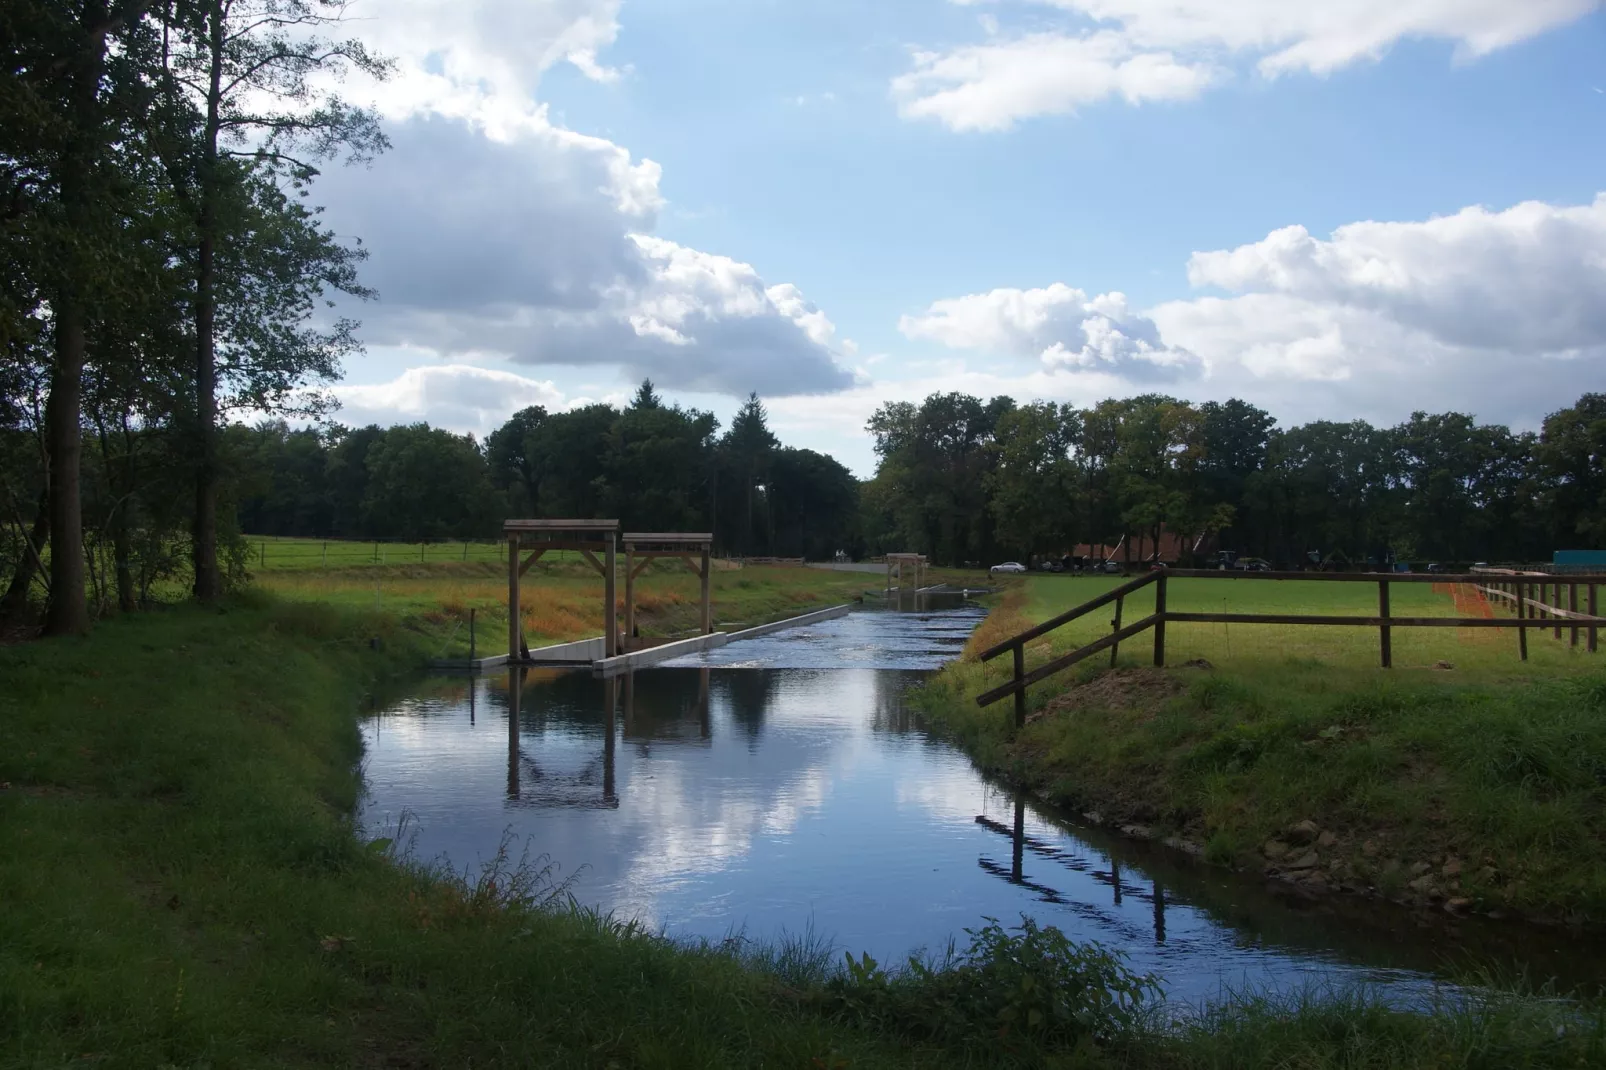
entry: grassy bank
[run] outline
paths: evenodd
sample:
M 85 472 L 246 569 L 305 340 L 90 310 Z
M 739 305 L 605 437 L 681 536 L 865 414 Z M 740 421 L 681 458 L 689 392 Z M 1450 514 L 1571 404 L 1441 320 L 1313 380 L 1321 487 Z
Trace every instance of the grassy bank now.
M 1144 985 L 1095 949 L 1067 947 L 1054 932 L 988 930 L 940 968 L 887 970 L 810 945 L 685 947 L 563 907 L 536 867 L 510 860 L 459 876 L 393 858 L 394 844 L 362 841 L 349 816 L 360 789 L 358 717 L 375 693 L 407 682 L 436 639 L 396 615 L 257 595 L 212 612 L 189 608 L 103 622 L 91 639 L 0 647 L 0 1066 L 233 1067 L 348 1066 L 828 1067 L 1028 1066 L 1233 1067 L 1585 1066 L 1606 1055 L 1599 1018 L 1534 1000 L 1494 999 L 1424 1017 L 1330 999 L 1289 1006 L 1237 1001 L 1179 1021 L 1158 1018 L 1140 1001 Z
M 1513 636 L 1465 629 L 1395 629 L 1393 671 L 1376 667 L 1376 630 L 1171 624 L 1167 671 L 1146 668 L 1151 650 L 1145 634 L 1124 649 L 1117 669 L 1103 655 L 1033 689 L 1028 727 L 1017 735 L 1009 702 L 980 710 L 973 697 L 1008 670 L 966 660 L 944 672 L 922 697 L 923 704 L 987 767 L 1022 780 L 1051 801 L 1147 837 L 1178 838 L 1216 863 L 1261 871 L 1319 891 L 1333 889 L 1461 910 L 1513 912 L 1548 920 L 1606 922 L 1606 659 L 1536 632 L 1527 664 L 1517 659 Z M 1264 612 L 1362 612 L 1375 591 L 1321 583 L 1220 582 L 1172 581 L 1171 608 Z M 1099 593 L 1109 584 L 1034 577 L 1012 589 L 971 644 L 971 652 Z M 1032 647 L 1028 662 L 1040 662 L 1105 633 L 1109 612 L 1101 611 Z M 1395 613 L 1456 616 L 1453 594 L 1427 585 L 1398 585 Z M 1150 611 L 1137 603 L 1126 608 L 1129 621 Z
M 253 581 L 258 588 L 292 600 L 398 614 L 420 622 L 439 637 L 431 656 L 467 656 L 470 610 L 474 610 L 476 649 L 483 654 L 504 653 L 507 640 L 507 584 L 505 563 L 481 557 L 459 560 L 447 552 L 418 561 L 421 546 L 402 547 L 384 563 L 370 561 L 320 568 L 315 550 L 297 557 L 282 549 L 277 559 L 271 542 L 266 567 L 253 566 Z M 710 592 L 716 629 L 733 629 L 765 623 L 828 606 L 856 600 L 882 582 L 878 575 L 772 565 L 737 567 L 716 561 Z M 522 579 L 520 600 L 527 640 L 532 646 L 587 638 L 602 634 L 603 585 L 599 576 L 574 553 L 554 553 L 538 562 Z M 637 578 L 637 626 L 643 637 L 667 637 L 695 633 L 699 625 L 700 578 L 680 561 L 655 561 Z M 623 581 L 617 589 L 618 620 L 623 627 Z

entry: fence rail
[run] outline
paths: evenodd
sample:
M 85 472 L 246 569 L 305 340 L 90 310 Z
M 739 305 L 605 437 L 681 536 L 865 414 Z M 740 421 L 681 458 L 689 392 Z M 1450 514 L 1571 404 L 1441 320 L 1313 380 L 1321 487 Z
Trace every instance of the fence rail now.
M 1520 658 L 1527 660 L 1529 631 L 1552 629 L 1557 640 L 1569 628 L 1574 647 L 1585 633 L 1589 652 L 1598 651 L 1598 629 L 1606 620 L 1598 614 L 1598 586 L 1606 583 L 1606 574 L 1559 575 L 1492 571 L 1469 574 L 1250 572 L 1169 569 L 1152 571 L 980 652 L 983 663 L 1008 653 L 1013 655 L 1012 679 L 977 696 L 978 705 L 985 707 L 1013 695 L 1017 727 L 1025 723 L 1027 688 L 1108 648 L 1114 666 L 1120 643 L 1153 629 L 1153 664 L 1165 666 L 1167 622 L 1372 627 L 1379 629 L 1379 655 L 1382 668 L 1392 668 L 1392 628 L 1511 628 L 1517 631 Z M 1173 612 L 1167 609 L 1167 585 L 1171 578 L 1242 582 L 1313 581 L 1377 584 L 1379 613 L 1365 616 L 1258 613 Z M 1390 587 L 1400 583 L 1466 584 L 1513 605 L 1514 617 L 1396 616 L 1390 612 Z M 1109 634 L 1027 672 L 1025 665 L 1025 645 L 1113 602 L 1116 609 Z M 1155 585 L 1155 612 L 1123 627 L 1122 614 L 1126 597 L 1150 585 Z M 1580 587 L 1585 589 L 1586 611 L 1578 610 Z

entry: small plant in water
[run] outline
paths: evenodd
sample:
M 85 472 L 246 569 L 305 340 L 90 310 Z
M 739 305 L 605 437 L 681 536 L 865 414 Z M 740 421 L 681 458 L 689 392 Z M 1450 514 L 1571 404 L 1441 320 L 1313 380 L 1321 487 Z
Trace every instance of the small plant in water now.
M 906 969 L 890 974 L 869 956 L 846 956 L 845 967 L 827 985 L 827 993 L 847 1016 L 929 1040 L 948 1043 L 998 1042 L 1041 1049 L 1072 1048 L 1092 1042 L 1107 1042 L 1130 1032 L 1139 1024 L 1145 1001 L 1159 993 L 1154 977 L 1132 973 L 1119 954 L 1096 944 L 1075 944 L 1054 927 L 1042 927 L 1026 916 L 1019 926 L 1007 929 L 990 917 L 982 928 L 966 931 L 971 944 L 960 954 L 951 947 L 942 959 L 931 962 L 911 957 Z

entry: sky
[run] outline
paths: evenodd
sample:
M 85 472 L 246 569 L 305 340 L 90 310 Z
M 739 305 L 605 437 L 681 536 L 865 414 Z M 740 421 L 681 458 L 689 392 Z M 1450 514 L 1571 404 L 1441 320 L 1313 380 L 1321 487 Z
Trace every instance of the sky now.
M 370 252 L 362 277 L 379 298 L 340 310 L 361 320 L 366 353 L 348 361 L 336 418 L 345 424 L 419 422 L 484 436 L 518 408 L 625 401 L 645 376 L 669 399 L 728 418 L 756 390 L 783 442 L 828 452 L 866 478 L 876 463 L 864 422 L 880 404 L 948 391 L 1078 403 L 1156 391 L 1196 401 L 1239 397 L 1266 408 L 1285 426 L 1320 418 L 1395 423 L 1415 410 L 1458 411 L 1525 428 L 1606 382 L 1606 19 L 1598 0 L 782 0 L 353 0 L 344 28 L 396 61 L 385 83 L 348 80 L 338 91 L 380 109 L 392 148 L 369 165 L 328 166 L 313 191 L 331 229 Z

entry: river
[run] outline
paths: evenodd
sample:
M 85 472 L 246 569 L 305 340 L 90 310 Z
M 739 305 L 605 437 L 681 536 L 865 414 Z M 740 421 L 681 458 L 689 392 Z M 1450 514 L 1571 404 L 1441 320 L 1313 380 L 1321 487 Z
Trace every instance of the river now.
M 1022 915 L 1124 951 L 1135 969 L 1157 973 L 1172 999 L 1196 1001 L 1231 987 L 1286 990 L 1317 985 L 1367 985 L 1408 1003 L 1421 998 L 1454 963 L 1490 964 L 1572 984 L 1601 982 L 1600 957 L 1562 932 L 1421 916 L 1384 903 L 1294 899 L 1255 880 L 1078 824 L 983 778 L 960 751 L 927 730 L 906 700 L 907 691 L 956 654 L 984 611 L 966 607 L 937 613 L 869 611 L 692 656 L 605 682 L 577 670 L 528 669 L 513 704 L 510 673 L 477 680 L 435 678 L 365 721 L 365 826 L 375 834 L 407 814 L 417 856 L 470 868 L 493 855 L 504 838 L 554 861 L 579 902 L 681 937 L 769 939 L 806 933 L 892 963 L 919 949 L 940 949 L 988 916 L 1013 925 Z

